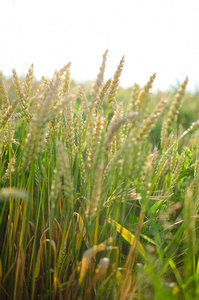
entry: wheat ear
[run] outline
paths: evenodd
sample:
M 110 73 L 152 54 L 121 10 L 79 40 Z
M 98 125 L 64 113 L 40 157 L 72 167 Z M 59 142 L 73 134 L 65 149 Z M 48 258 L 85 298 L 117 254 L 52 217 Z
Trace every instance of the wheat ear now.
M 153 81 L 155 80 L 156 74 L 155 72 L 150 78 L 146 85 L 145 85 L 139 93 L 138 97 L 135 103 L 135 107 L 138 112 L 142 111 L 143 108 L 146 109 L 146 104 L 148 103 L 145 103 L 147 98 L 147 96 L 150 91 L 152 87 Z
M 30 94 L 33 83 L 34 75 L 34 66 L 33 63 L 29 69 L 27 74 L 23 85 L 23 90 L 25 104 L 26 102 L 27 104 L 30 98 Z
M 84 110 L 87 116 L 89 113 L 89 105 L 85 94 L 82 88 L 79 86 L 78 88 L 80 96 Z
M 150 132 L 155 126 L 159 116 L 162 114 L 166 104 L 166 100 L 163 98 L 159 103 L 152 114 L 144 121 L 141 127 L 140 131 L 138 135 L 138 139 L 141 140 L 142 140 L 147 137 Z
M 173 174 L 172 173 L 171 183 L 173 187 L 176 184 L 180 174 L 180 172 L 182 169 L 186 156 L 186 155 L 185 151 L 183 151 L 180 157 L 180 159 L 177 165 Z
M 18 98 L 21 106 L 22 112 L 22 116 L 23 116 L 29 119 L 30 118 L 28 106 L 27 99 L 25 99 L 25 98 L 19 79 L 17 73 L 15 69 L 12 70 L 13 76 L 13 80 L 15 87 L 17 95 Z
M 69 91 L 70 87 L 70 70 L 71 62 L 69 62 L 65 67 L 65 73 L 64 77 L 63 84 L 61 91 L 61 95 L 60 96 L 62 97 L 66 95 Z
M 108 99 L 108 103 L 110 104 L 112 103 L 114 109 L 116 110 L 115 99 L 115 95 L 116 97 L 117 90 L 119 86 L 119 80 L 123 69 L 124 63 L 124 57 L 123 55 L 122 59 L 121 59 L 117 69 L 114 74 L 114 78 L 111 85 L 109 94 Z
M 10 104 L 10 103 L 7 92 L 5 86 L 4 82 L 3 81 L 3 75 L 1 71 L 0 72 L 0 92 L 2 99 L 2 105 L 1 107 L 2 111 L 2 115 L 4 115 L 4 114 L 8 108 Z
M 96 80 L 94 84 L 93 88 L 91 92 L 91 106 L 92 108 L 98 99 L 100 91 L 101 86 L 103 82 L 104 74 L 105 70 L 106 60 L 108 52 L 108 50 L 107 49 L 103 56 L 103 59 L 101 67 Z
M 132 95 L 131 94 L 132 99 L 131 103 L 132 105 L 132 109 L 135 110 L 136 106 L 136 102 L 138 98 L 140 92 L 140 88 L 138 84 L 136 82 L 133 86 Z
M 186 86 L 187 86 L 188 81 L 188 77 L 186 77 L 186 78 L 179 88 L 177 93 L 171 106 L 169 111 L 168 116 L 166 123 L 166 136 L 169 134 L 172 129 L 173 122 L 177 119 L 182 102 L 182 98 L 184 94 Z
M 3 116 L 0 124 L 0 128 L 5 126 L 7 123 L 11 118 L 19 102 L 19 101 L 20 100 L 16 99 L 11 103 L 13 104 L 9 105 Z

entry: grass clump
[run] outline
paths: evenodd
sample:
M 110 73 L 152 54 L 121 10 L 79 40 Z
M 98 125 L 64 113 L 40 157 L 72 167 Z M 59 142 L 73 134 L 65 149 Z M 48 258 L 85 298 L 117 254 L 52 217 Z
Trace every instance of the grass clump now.
M 142 88 L 135 84 L 128 102 L 118 102 L 117 97 L 119 81 L 124 63 L 124 56 L 121 60 L 113 78 L 104 83 L 104 74 L 108 50 L 103 56 L 99 73 L 89 95 L 83 88 L 70 82 L 70 63 L 54 73 L 52 80 L 43 77 L 40 83 L 35 84 L 33 78 L 33 64 L 29 69 L 26 77 L 22 82 L 13 69 L 13 81 L 16 92 L 14 97 L 9 97 L 10 92 L 5 89 L 8 83 L 0 72 L 0 244 L 0 299 L 161 299 L 195 299 L 199 298 L 198 280 L 199 276 L 198 257 L 198 173 L 198 131 L 199 121 L 195 120 L 188 128 L 183 129 L 178 120 L 178 116 L 188 79 L 183 82 L 170 104 L 170 96 L 161 95 L 155 107 L 151 90 L 156 74 L 152 75 L 146 85 Z M 154 145 L 151 141 L 151 131 L 156 129 L 157 122 L 161 122 L 160 140 Z

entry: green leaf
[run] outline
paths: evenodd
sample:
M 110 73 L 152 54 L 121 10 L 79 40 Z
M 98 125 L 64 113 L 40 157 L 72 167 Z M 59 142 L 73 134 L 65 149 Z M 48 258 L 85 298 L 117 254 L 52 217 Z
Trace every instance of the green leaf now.
M 160 200 L 154 204 L 150 209 L 150 211 L 152 215 L 155 214 L 159 207 L 163 201 L 164 200 Z
M 129 231 L 123 227 L 118 223 L 110 218 L 108 218 L 108 222 L 113 224 L 115 225 L 118 232 L 121 233 L 122 237 L 128 242 L 132 245 L 135 239 L 135 235 L 134 235 Z M 144 248 L 143 247 L 139 241 L 137 246 L 139 252 L 144 258 L 146 257 Z

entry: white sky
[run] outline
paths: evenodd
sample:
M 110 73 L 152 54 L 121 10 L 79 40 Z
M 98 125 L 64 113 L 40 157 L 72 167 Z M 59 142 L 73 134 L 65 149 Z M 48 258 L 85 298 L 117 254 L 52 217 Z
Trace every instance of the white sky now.
M 199 0 L 69 0 L 0 0 L 0 68 L 5 75 L 11 75 L 12 69 L 16 68 L 19 75 L 25 75 L 31 63 L 34 63 L 36 79 L 40 79 L 41 75 L 52 76 L 54 70 L 62 67 L 70 61 L 72 62 L 71 71 L 71 77 L 78 81 L 95 80 L 102 60 L 102 54 L 109 49 L 105 79 L 112 77 L 122 56 L 125 55 L 125 64 L 120 83 L 124 87 L 132 86 L 136 82 L 141 85 L 145 84 L 153 73 L 157 71 L 157 77 L 154 84 L 154 89 L 166 90 L 178 80 L 183 81 L 187 74 L 189 78 L 188 90 L 194 90 L 199 87 Z

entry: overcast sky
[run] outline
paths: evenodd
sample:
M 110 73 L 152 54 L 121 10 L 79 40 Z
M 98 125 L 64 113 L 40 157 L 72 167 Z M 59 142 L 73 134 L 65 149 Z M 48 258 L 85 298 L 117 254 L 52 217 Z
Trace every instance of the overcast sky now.
M 71 71 L 71 77 L 78 81 L 92 80 L 96 78 L 102 59 L 102 54 L 109 49 L 105 79 L 112 77 L 122 56 L 125 55 L 125 64 L 120 83 L 124 87 L 132 86 L 136 82 L 141 85 L 145 84 L 153 73 L 157 71 L 157 77 L 153 89 L 167 90 L 171 85 L 176 85 L 177 80 L 182 81 L 188 75 L 189 79 L 188 90 L 194 90 L 199 87 L 199 0 L 69 0 L 0 0 L 0 68 L 5 75 L 10 75 L 15 67 L 19 75 L 25 75 L 31 63 L 34 63 L 36 79 L 40 79 L 41 75 L 52 77 L 54 70 L 62 67 L 70 61 L 72 62 Z

